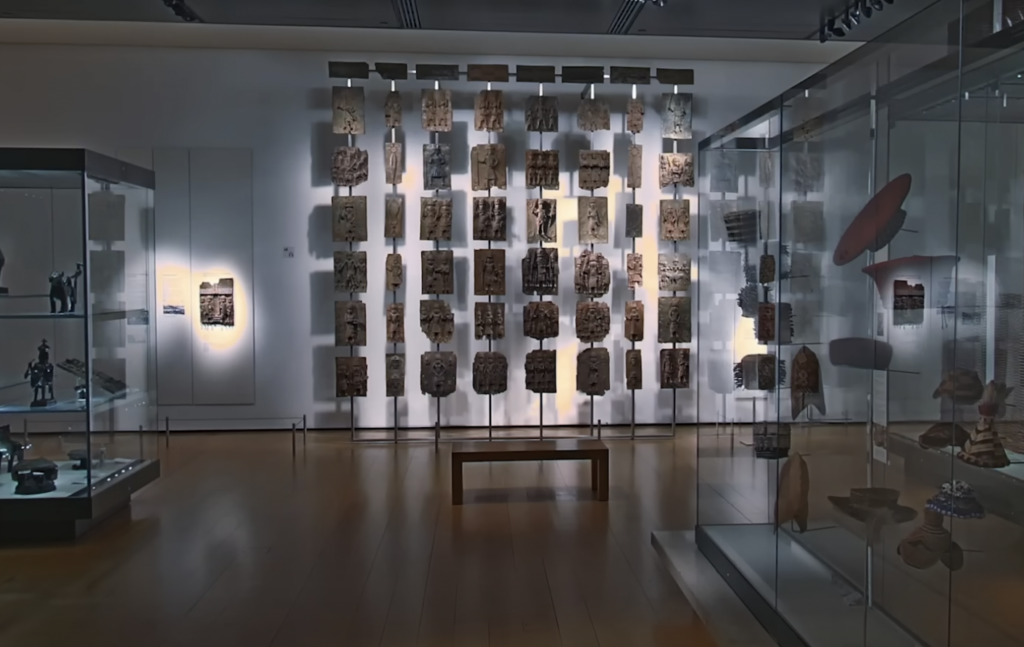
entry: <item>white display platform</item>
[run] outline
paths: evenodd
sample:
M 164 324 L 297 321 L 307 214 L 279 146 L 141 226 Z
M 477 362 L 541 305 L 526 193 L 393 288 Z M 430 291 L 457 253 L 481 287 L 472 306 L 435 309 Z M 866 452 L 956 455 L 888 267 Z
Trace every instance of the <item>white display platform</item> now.
M 0 498 L 26 499 L 61 498 L 70 496 L 86 487 L 86 470 L 73 470 L 72 468 L 79 461 L 65 460 L 61 461 L 52 461 L 59 467 L 56 489 L 50 492 L 32 495 L 21 495 L 15 494 L 16 483 L 12 475 L 7 473 L 5 460 L 0 478 Z M 116 458 L 105 460 L 102 466 L 94 466 L 92 472 L 92 480 L 94 484 L 133 463 L 135 459 Z

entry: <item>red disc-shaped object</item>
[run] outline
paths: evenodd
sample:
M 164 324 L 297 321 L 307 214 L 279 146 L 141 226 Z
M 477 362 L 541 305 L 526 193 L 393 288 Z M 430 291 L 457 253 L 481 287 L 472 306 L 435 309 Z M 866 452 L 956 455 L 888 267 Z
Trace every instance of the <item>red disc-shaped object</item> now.
M 899 230 L 906 213 L 900 209 L 910 190 L 912 181 L 910 174 L 903 174 L 890 181 L 868 202 L 847 228 L 836 247 L 833 258 L 834 265 L 840 266 L 850 263 L 868 249 L 877 251 L 890 242 Z M 896 219 L 900 219 L 899 226 L 894 226 Z

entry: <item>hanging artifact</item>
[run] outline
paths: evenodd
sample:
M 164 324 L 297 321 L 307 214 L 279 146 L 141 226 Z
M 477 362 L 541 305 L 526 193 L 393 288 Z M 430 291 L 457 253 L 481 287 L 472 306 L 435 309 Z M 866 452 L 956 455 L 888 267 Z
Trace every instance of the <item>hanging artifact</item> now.
M 484 144 L 474 146 L 471 150 L 471 185 L 473 191 L 486 191 L 492 188 L 507 189 L 507 171 L 505 146 L 501 144 Z
M 531 199 L 527 199 L 527 243 L 529 244 L 557 242 L 557 200 L 551 199 Z
M 472 372 L 474 393 L 485 395 L 496 395 L 506 392 L 507 388 L 508 364 L 507 359 L 501 352 L 477 352 L 474 357 Z
M 336 357 L 336 397 L 340 398 L 347 397 L 367 397 L 367 365 L 365 357 Z
M 668 139 L 692 139 L 692 95 L 679 93 L 673 94 L 662 94 L 664 108 L 662 119 L 662 137 Z
M 481 296 L 491 295 L 496 296 L 505 295 L 506 291 L 505 280 L 506 273 L 505 268 L 505 249 L 476 249 L 474 253 L 474 295 Z
M 577 359 L 577 390 L 589 396 L 603 396 L 610 388 L 610 356 L 607 348 L 588 348 L 579 353 Z
M 420 240 L 429 240 L 446 241 L 452 239 L 452 222 L 453 218 L 452 207 L 452 198 L 434 198 L 420 197 Z
M 661 240 L 668 241 L 685 241 L 690 239 L 690 223 L 689 200 L 661 200 L 659 204 L 660 232 Z
M 338 134 L 345 134 L 362 135 L 365 131 L 364 106 L 364 89 L 360 87 L 332 87 L 333 117 L 333 133 Z
M 781 468 L 779 474 L 779 479 L 774 510 L 774 526 L 776 530 L 785 523 L 794 521 L 801 533 L 806 532 L 809 512 L 809 471 L 806 462 L 799 453 L 794 453 Z
M 386 309 L 386 338 L 388 343 L 405 343 L 404 326 L 405 312 L 403 303 L 394 303 L 388 305 Z
M 630 349 L 625 352 L 626 389 L 632 391 L 643 389 L 643 381 L 642 358 L 641 350 L 637 349 Z
M 625 309 L 624 334 L 626 340 L 631 341 L 642 341 L 644 337 L 644 329 L 645 311 L 643 301 L 636 300 L 626 301 Z
M 985 388 L 977 371 L 972 369 L 956 368 L 944 373 L 940 383 L 933 393 L 933 399 L 941 398 L 950 400 L 959 405 L 972 405 L 977 403 L 981 400 Z
M 473 239 L 487 241 L 505 241 L 507 237 L 507 206 L 505 197 L 473 197 Z
M 794 242 L 813 245 L 825 243 L 824 203 L 820 201 L 791 201 L 791 207 L 793 234 Z
M 367 203 L 366 196 L 333 196 L 332 201 L 332 241 L 337 242 L 359 242 L 367 240 Z
M 600 100 L 583 98 L 577 110 L 577 126 L 579 130 L 586 132 L 592 132 L 611 129 L 610 120 L 610 112 L 608 104 Z
M 339 347 L 344 346 L 366 346 L 366 307 L 363 301 L 335 301 L 335 345 Z
M 527 337 L 540 340 L 558 337 L 559 330 L 559 309 L 557 304 L 551 301 L 535 301 L 525 305 L 523 312 L 524 334 Z
M 664 188 L 674 185 L 689 187 L 694 187 L 694 178 L 693 157 L 691 153 L 661 153 L 659 157 L 659 188 Z
M 355 187 L 367 181 L 368 177 L 368 151 L 356 147 L 342 146 L 335 149 L 332 158 L 331 177 L 334 185 L 344 187 Z
M 553 96 L 535 96 L 527 97 L 525 122 L 527 132 L 557 132 L 559 128 L 558 98 Z
M 454 335 L 454 315 L 448 303 L 443 300 L 420 300 L 420 324 L 421 330 L 433 344 L 442 344 L 451 342 Z
M 386 95 L 384 105 L 385 128 L 397 128 L 402 126 L 402 107 L 401 94 L 397 91 L 391 91 Z
M 476 95 L 474 102 L 474 127 L 476 131 L 502 132 L 504 124 L 503 92 L 499 90 L 483 90 Z
M 791 343 L 794 332 L 792 304 L 784 303 L 759 303 L 755 329 L 755 336 L 760 343 L 765 344 L 772 342 L 783 344 Z
M 479 302 L 474 304 L 474 324 L 475 336 L 476 340 L 485 339 L 497 340 L 505 338 L 505 303 L 491 303 Z
M 758 210 L 740 210 L 726 213 L 722 216 L 724 223 L 728 241 L 743 244 L 753 243 L 757 241 L 760 213 Z
M 892 359 L 894 349 L 886 342 L 865 338 L 842 338 L 829 341 L 829 358 L 832 366 L 882 371 L 887 370 Z
M 423 144 L 423 190 L 447 190 L 451 188 L 451 150 L 449 144 Z
M 673 292 L 689 290 L 691 285 L 691 259 L 687 255 L 679 253 L 659 253 L 658 259 L 659 290 Z
M 643 238 L 643 206 L 640 204 L 626 204 L 625 236 L 628 238 Z
M 658 343 L 691 343 L 691 297 L 658 297 Z
M 384 238 L 404 238 L 404 196 L 392 196 L 385 197 Z
M 636 99 L 628 99 L 626 107 L 626 130 L 631 133 L 638 134 L 643 131 L 645 110 L 642 100 Z
M 673 349 L 661 349 L 659 355 L 660 387 L 664 389 L 688 389 L 690 384 L 690 367 L 689 348 L 675 348 Z
M 405 354 L 386 354 L 386 397 L 402 397 L 405 393 Z
M 610 287 L 610 272 L 608 260 L 602 254 L 593 252 L 589 250 L 583 250 L 575 261 L 575 272 L 574 281 L 576 294 L 586 295 L 594 297 L 600 297 L 607 293 Z
M 936 308 L 946 304 L 950 294 L 954 271 L 959 259 L 954 255 L 932 256 L 920 256 L 916 255 L 882 262 L 864 267 L 861 271 L 873 278 L 884 308 L 893 307 L 893 325 L 921 325 L 924 320 L 924 309 L 930 304 Z
M 454 294 L 454 258 L 452 250 L 430 250 L 421 252 L 421 294 L 429 295 Z
M 452 122 L 453 114 L 451 98 L 451 90 L 441 89 L 436 90 L 424 89 L 421 95 L 421 119 L 423 129 L 430 132 L 450 132 L 452 128 Z
M 808 406 L 814 406 L 822 416 L 826 414 L 826 408 L 820 366 L 817 356 L 808 346 L 802 346 L 794 356 L 790 369 L 791 391 L 791 417 L 794 421 Z
M 833 263 L 838 266 L 845 265 L 853 261 L 866 251 L 877 252 L 890 243 L 902 227 L 907 215 L 901 207 L 910 191 L 912 181 L 910 174 L 903 174 L 893 179 L 874 196 L 868 202 L 847 228 L 836 247 L 833 257 Z
M 559 150 L 538 150 L 532 149 L 526 151 L 526 188 L 541 188 L 547 190 L 558 190 L 560 186 L 559 167 Z
M 420 381 L 421 393 L 435 397 L 445 397 L 454 393 L 456 389 L 457 357 L 454 352 L 447 351 L 439 352 L 434 351 L 422 353 L 421 358 Z
M 334 254 L 334 275 L 335 293 L 355 293 L 367 291 L 367 259 L 365 251 L 355 251 L 351 252 L 337 251 Z
M 733 370 L 735 387 L 750 390 L 760 390 L 773 391 L 777 386 L 785 385 L 786 373 L 786 364 L 784 360 L 777 360 L 774 355 L 766 354 L 751 354 L 743 357 L 740 362 L 735 365 Z M 778 372 L 778 381 L 776 381 L 776 372 Z
M 628 151 L 628 160 L 626 186 L 632 189 L 642 188 L 642 155 L 643 147 L 640 145 L 630 145 Z
M 643 285 L 643 258 L 642 254 L 636 253 L 628 253 L 627 257 L 626 269 L 628 289 L 635 290 Z
M 581 245 L 607 243 L 609 239 L 608 212 L 608 199 L 604 197 L 578 197 L 578 240 Z
M 553 296 L 558 294 L 558 283 L 559 275 L 558 248 L 529 248 L 521 263 L 522 290 L 524 294 L 529 294 Z
M 789 453 L 791 441 L 791 427 L 790 423 L 768 422 L 753 422 L 752 432 L 754 452 L 756 458 L 775 460 L 785 458 Z
M 611 160 L 609 151 L 601 150 L 584 150 L 579 152 L 578 181 L 578 187 L 583 190 L 594 190 L 608 187 L 610 179 Z
M 557 393 L 557 371 L 556 350 L 534 350 L 527 353 L 525 360 L 525 383 L 527 390 L 536 393 Z

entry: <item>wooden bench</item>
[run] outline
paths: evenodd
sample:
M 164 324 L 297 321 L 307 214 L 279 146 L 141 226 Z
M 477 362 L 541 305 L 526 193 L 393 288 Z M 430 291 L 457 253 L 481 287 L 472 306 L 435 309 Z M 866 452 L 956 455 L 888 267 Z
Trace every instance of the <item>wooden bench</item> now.
M 608 501 L 608 447 L 600 440 L 546 440 L 536 441 L 465 442 L 452 445 L 452 505 L 459 505 L 463 504 L 463 464 L 469 462 L 499 462 L 522 461 L 564 460 L 591 460 L 591 488 L 597 492 L 598 501 Z

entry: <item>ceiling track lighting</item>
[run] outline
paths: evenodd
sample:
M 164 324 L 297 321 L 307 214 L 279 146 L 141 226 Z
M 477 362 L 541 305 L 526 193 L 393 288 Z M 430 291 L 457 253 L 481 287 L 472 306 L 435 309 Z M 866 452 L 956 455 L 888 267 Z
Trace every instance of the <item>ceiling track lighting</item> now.
M 164 5 L 171 9 L 174 14 L 185 22 L 198 23 L 204 22 L 201 17 L 182 0 L 163 0 Z
M 819 27 L 819 42 L 824 43 L 834 38 L 843 38 L 856 27 L 873 16 L 877 12 L 881 12 L 886 5 L 892 5 L 896 0 L 852 0 L 842 11 L 823 19 Z

